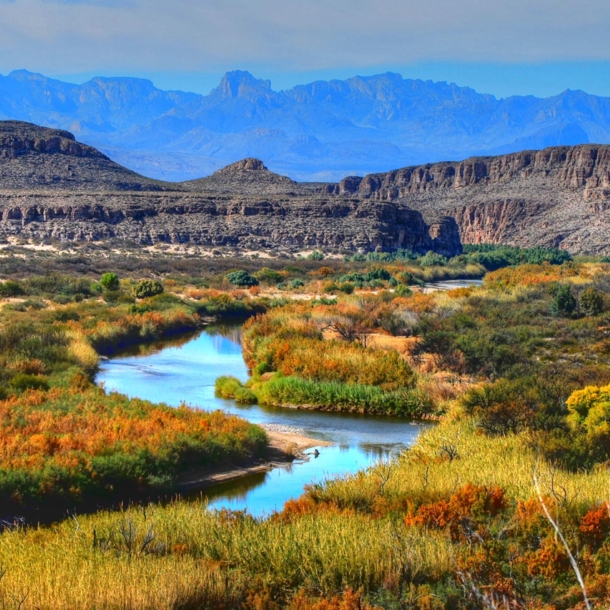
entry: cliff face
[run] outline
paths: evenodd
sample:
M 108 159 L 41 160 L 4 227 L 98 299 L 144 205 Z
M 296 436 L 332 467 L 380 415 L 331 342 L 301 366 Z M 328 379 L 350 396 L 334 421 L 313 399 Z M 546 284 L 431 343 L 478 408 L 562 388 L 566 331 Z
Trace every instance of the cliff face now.
M 495 157 L 477 157 L 454 163 L 446 162 L 405 168 L 385 173 L 367 175 L 363 178 L 348 177 L 329 190 L 334 193 L 366 198 L 391 200 L 417 193 L 440 189 L 457 189 L 478 186 L 489 186 L 508 183 L 514 181 L 526 181 L 540 176 L 551 177 L 557 188 L 576 189 L 583 187 L 589 190 L 610 188 L 610 146 L 582 145 L 571 147 L 556 147 L 538 151 L 528 151 Z
M 240 198 L 179 193 L 131 193 L 118 197 L 92 193 L 66 194 L 0 193 L 0 231 L 4 234 L 36 239 L 51 238 L 63 241 L 117 238 L 143 244 L 166 243 L 184 243 L 215 246 L 231 246 L 251 250 L 274 248 L 297 250 L 304 248 L 327 247 L 366 251 L 405 248 L 421 252 L 432 250 L 451 257 L 462 251 L 456 222 L 448 217 L 430 226 L 425 223 L 421 214 L 400 204 L 356 200 L 312 199 L 305 197 L 279 197 L 272 199 Z
M 0 123 L 0 234 L 37 239 L 52 238 L 64 241 L 118 238 L 142 244 L 167 243 L 185 243 L 214 246 L 230 246 L 251 250 L 280 248 L 295 251 L 304 248 L 328 247 L 352 250 L 389 250 L 405 248 L 424 253 L 431 249 L 450 257 L 462 251 L 456 222 L 450 218 L 442 218 L 426 224 L 421 214 L 404 204 L 320 194 L 318 185 L 299 184 L 271 172 L 258 159 L 246 159 L 221 170 L 209 178 L 180 184 L 168 184 L 147 179 L 116 164 L 94 149 L 75 142 L 71 134 L 13 122 Z
M 552 245 L 568 249 L 576 253 L 610 253 L 610 146 L 583 145 L 572 147 L 556 147 L 538 151 L 528 151 L 495 157 L 481 157 L 453 163 L 440 163 L 405 168 L 382 174 L 371 174 L 363 178 L 349 177 L 337 184 L 325 187 L 326 192 L 345 197 L 354 197 L 376 201 L 391 201 L 400 202 L 422 212 L 426 218 L 443 213 L 456 219 L 463 243 L 510 243 L 523 246 Z

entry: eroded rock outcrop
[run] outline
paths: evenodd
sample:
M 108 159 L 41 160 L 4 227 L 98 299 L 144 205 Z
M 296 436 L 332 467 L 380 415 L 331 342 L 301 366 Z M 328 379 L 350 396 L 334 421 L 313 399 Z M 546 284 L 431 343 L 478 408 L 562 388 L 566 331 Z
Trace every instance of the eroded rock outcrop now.
M 432 250 L 451 256 L 462 252 L 457 225 L 448 217 L 425 223 L 422 214 L 401 203 L 342 197 L 320 193 L 319 185 L 300 184 L 269 171 L 260 160 L 248 158 L 220 170 L 208 178 L 180 184 L 168 184 L 147 179 L 116 164 L 94 149 L 78 144 L 70 134 L 14 122 L 0 122 L 0 234 L 37 239 L 52 238 L 64 241 L 118 239 L 143 244 L 166 243 L 188 243 L 206 246 L 230 246 L 251 250 L 280 248 L 295 251 L 305 248 L 325 247 L 349 250 L 390 250 L 408 248 L 422 253 Z
M 495 157 L 480 157 L 452 163 L 438 163 L 402 169 L 363 177 L 349 177 L 337 184 L 325 186 L 322 191 L 336 196 L 378 201 L 398 202 L 420 211 L 429 222 L 441 213 L 454 218 L 458 225 L 463 243 L 507 243 L 523 246 L 559 246 L 575 253 L 610 254 L 610 146 L 582 145 L 571 147 L 554 147 L 539 151 L 527 151 Z

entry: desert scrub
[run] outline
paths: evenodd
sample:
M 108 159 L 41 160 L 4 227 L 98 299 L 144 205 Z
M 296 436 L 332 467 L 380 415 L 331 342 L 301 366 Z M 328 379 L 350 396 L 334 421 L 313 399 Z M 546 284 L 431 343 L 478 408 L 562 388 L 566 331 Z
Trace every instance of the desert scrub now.
M 218 412 L 208 413 L 183 406 L 177 409 L 136 399 L 132 400 L 115 393 L 107 394 L 101 389 L 90 384 L 84 375 L 76 373 L 67 387 L 29 390 L 0 402 L 0 423 L 3 433 L 0 439 L 0 504 L 4 510 L 38 506 L 70 506 L 108 499 L 135 496 L 154 491 L 170 490 L 179 474 L 192 468 L 239 461 L 259 454 L 266 446 L 266 435 L 261 429 L 239 418 Z
M 306 380 L 295 377 L 276 377 L 253 388 L 260 403 L 272 406 L 298 406 L 337 411 L 356 411 L 370 414 L 391 415 L 405 417 L 419 417 L 433 412 L 433 405 L 426 395 L 416 390 L 406 389 L 387 391 L 375 386 Z

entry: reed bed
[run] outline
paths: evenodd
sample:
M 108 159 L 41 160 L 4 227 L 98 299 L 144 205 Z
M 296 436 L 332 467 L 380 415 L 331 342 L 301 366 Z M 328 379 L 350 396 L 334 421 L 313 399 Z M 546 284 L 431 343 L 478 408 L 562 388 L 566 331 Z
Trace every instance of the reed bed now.
M 0 537 L 0 563 L 6 571 L 0 583 L 0 603 L 13 608 L 14 601 L 23 599 L 22 610 L 33 608 L 64 610 L 79 608 L 169 609 L 174 608 L 233 608 L 246 604 L 248 596 L 258 590 L 265 590 L 278 600 L 288 600 L 296 590 L 303 589 L 330 597 L 348 588 L 369 590 L 380 587 L 387 578 L 399 578 L 405 568 L 422 577 L 435 578 L 451 567 L 451 549 L 445 537 L 427 534 L 363 515 L 321 514 L 306 516 L 289 523 L 272 519 L 262 521 L 240 514 L 209 512 L 204 501 L 174 503 L 165 507 L 134 508 L 123 512 L 105 512 L 69 520 L 48 529 L 7 532 Z

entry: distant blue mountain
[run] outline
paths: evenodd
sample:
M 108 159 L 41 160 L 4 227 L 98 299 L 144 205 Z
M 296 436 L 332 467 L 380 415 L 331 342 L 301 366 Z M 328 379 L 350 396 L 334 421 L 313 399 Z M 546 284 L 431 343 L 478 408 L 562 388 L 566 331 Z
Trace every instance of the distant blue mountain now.
M 155 178 L 181 180 L 204 176 L 225 165 L 248 156 L 262 158 L 271 170 L 302 180 L 335 180 L 349 174 L 362 174 L 441 160 L 459 160 L 472 155 L 491 155 L 550 146 L 589 143 L 610 143 L 610 99 L 569 90 L 548 99 L 517 95 L 503 100 L 452 84 L 406 79 L 393 73 L 300 85 L 286 91 L 274 91 L 269 82 L 242 71 L 229 72 L 209 95 L 159 90 L 148 80 L 132 78 L 97 78 L 78 86 L 22 70 L 0 77 L 0 119 L 16 119 L 72 131 L 80 140 L 97 147 L 125 166 Z

